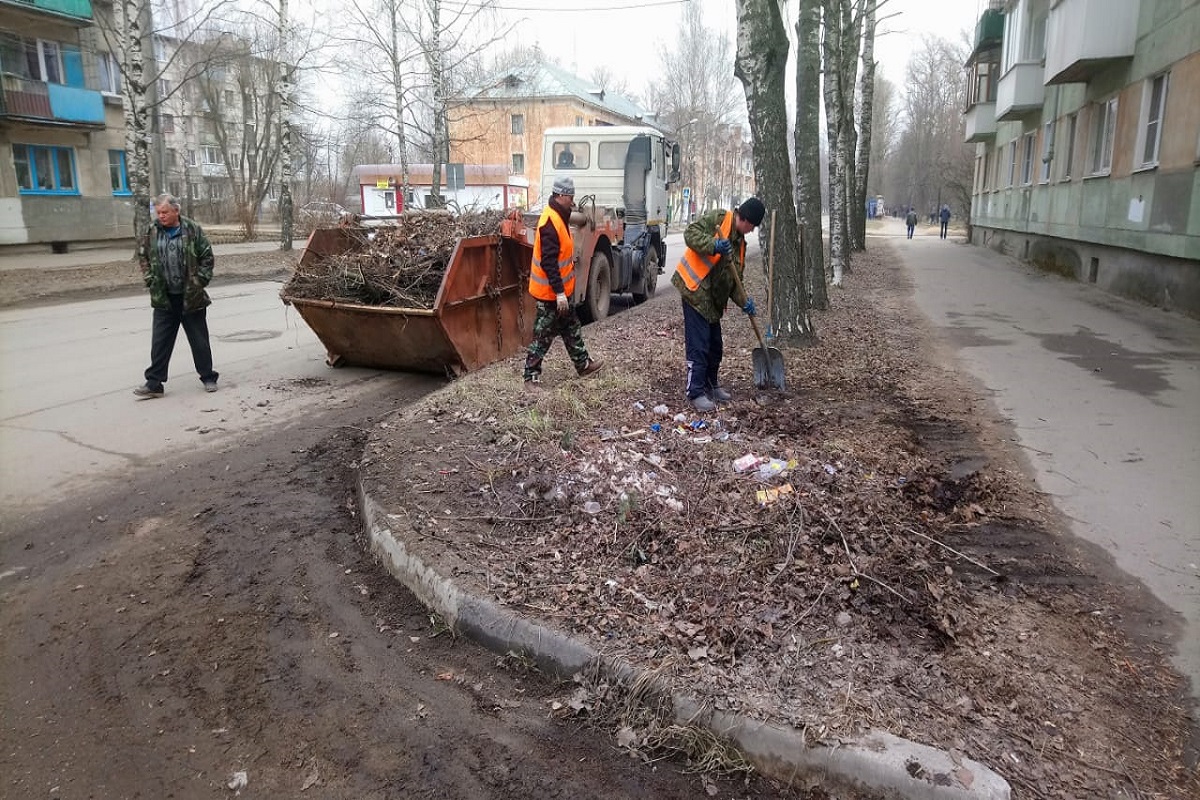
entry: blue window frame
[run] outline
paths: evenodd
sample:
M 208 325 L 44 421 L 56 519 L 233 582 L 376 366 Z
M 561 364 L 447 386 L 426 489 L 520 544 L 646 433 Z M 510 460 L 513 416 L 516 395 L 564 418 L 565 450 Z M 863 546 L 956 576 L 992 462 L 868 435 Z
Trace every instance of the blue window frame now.
M 79 191 L 75 173 L 74 152 L 72 148 L 14 144 L 13 149 L 14 164 L 20 194 L 65 194 L 78 195 Z
M 109 150 L 108 153 L 110 178 L 113 195 L 131 195 L 129 184 L 127 169 L 126 154 L 124 150 Z

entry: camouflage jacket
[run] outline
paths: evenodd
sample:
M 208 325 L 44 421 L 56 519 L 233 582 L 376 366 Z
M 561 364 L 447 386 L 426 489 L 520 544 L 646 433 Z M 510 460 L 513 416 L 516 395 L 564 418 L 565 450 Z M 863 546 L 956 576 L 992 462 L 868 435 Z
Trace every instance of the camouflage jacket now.
M 694 292 L 689 290 L 677 270 L 672 277 L 672 283 L 686 301 L 710 323 L 720 322 L 729 300 L 733 300 L 739 308 L 745 304 L 747 297 L 738 290 L 730 270 L 737 269 L 739 277 L 743 276 L 745 267 L 742 257 L 742 247 L 745 237 L 734 228 L 730 233 L 731 250 L 720 259 Z M 687 247 L 701 254 L 712 255 L 716 234 L 727 213 L 725 209 L 715 209 L 702 215 L 689 224 L 684 233 L 684 239 Z
M 213 276 L 214 258 L 211 246 L 200 225 L 192 220 L 181 217 L 180 224 L 182 228 L 185 275 L 184 312 L 192 312 L 206 307 L 212 302 L 205 289 Z M 165 277 L 156 243 L 161 227 L 156 220 L 139 240 L 137 254 L 144 282 L 150 293 L 152 307 L 162 309 L 169 308 Z

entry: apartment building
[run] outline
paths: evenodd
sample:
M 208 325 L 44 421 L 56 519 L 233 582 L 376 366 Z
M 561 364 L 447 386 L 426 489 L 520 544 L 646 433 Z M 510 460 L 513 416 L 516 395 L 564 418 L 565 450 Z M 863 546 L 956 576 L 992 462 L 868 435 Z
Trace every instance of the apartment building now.
M 117 59 L 110 53 L 96 24 L 96 13 L 110 13 L 112 7 L 87 0 L 0 0 L 0 195 L 0 249 L 12 251 L 49 249 L 64 253 L 69 247 L 129 238 L 133 219 L 125 150 L 125 132 Z
M 987 245 L 1115 293 L 1200 316 L 1200 0 L 994 0 L 978 21 L 973 50 L 967 63 L 969 90 L 964 116 L 966 141 L 977 144 L 971 217 L 973 243 Z
M 512 175 L 523 177 L 531 188 L 541 183 L 543 134 L 547 128 L 562 126 L 621 125 L 646 125 L 660 127 L 649 113 L 627 98 L 600 88 L 552 64 L 542 61 L 531 61 L 463 90 L 448 103 L 450 122 L 450 161 L 470 166 L 507 165 Z M 529 197 L 530 202 L 538 206 L 545 198 Z

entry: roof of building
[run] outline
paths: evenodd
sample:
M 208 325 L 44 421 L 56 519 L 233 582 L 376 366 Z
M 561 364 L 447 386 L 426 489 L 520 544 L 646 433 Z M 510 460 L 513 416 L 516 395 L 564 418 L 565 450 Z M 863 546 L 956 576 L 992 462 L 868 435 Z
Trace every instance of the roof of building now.
M 571 97 L 588 103 L 628 120 L 656 126 L 655 115 L 645 110 L 632 100 L 618 93 L 606 91 L 591 81 L 583 79 L 555 65 L 541 61 L 533 60 L 508 68 L 478 84 L 464 88 L 454 100 L 458 102 L 477 100 L 509 100 L 556 97 Z

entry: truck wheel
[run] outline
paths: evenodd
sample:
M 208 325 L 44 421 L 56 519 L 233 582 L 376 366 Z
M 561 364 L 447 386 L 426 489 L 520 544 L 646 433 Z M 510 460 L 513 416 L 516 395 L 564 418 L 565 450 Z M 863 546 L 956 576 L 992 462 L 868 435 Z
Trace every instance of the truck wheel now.
M 592 322 L 605 319 L 608 315 L 611 293 L 611 264 L 608 256 L 602 251 L 596 251 L 593 256 L 588 276 L 587 289 L 583 305 L 579 309 L 579 316 L 583 322 Z
M 635 304 L 641 304 L 654 295 L 660 268 L 659 254 L 657 247 L 652 246 L 646 252 L 642 273 L 642 279 L 640 290 L 633 290 L 632 295 Z

